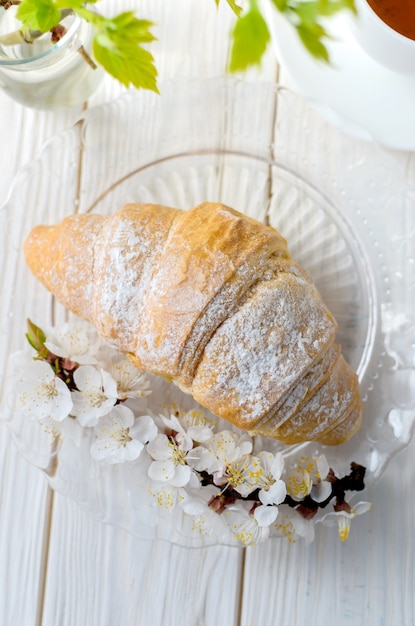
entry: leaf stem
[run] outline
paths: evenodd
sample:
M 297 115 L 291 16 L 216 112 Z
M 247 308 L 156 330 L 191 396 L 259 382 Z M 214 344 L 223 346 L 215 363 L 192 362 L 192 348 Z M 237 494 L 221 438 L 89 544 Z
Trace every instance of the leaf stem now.
M 85 49 L 83 45 L 81 45 L 78 49 L 79 53 L 82 57 L 93 70 L 97 70 L 97 65 L 92 58 Z

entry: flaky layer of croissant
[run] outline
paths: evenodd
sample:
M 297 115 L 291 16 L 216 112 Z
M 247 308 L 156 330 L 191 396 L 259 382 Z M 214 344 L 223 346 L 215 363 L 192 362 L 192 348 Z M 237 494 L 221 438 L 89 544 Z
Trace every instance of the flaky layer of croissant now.
M 361 410 L 357 377 L 334 344 L 337 325 L 322 301 L 308 272 L 292 260 L 283 237 L 274 229 L 220 204 L 206 202 L 188 211 L 147 204 L 129 204 L 110 217 L 94 215 L 73 215 L 56 226 L 38 226 L 31 232 L 25 243 L 25 255 L 30 269 L 66 308 L 94 324 L 100 334 L 121 351 L 126 352 L 139 368 L 168 378 L 210 411 L 241 428 L 274 437 L 286 443 L 316 440 L 325 444 L 339 444 L 349 439 L 361 425 Z

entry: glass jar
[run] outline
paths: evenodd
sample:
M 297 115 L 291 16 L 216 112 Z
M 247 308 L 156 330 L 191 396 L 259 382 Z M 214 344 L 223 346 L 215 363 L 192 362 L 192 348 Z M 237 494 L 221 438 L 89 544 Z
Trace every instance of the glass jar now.
M 71 12 L 61 22 L 65 29 L 65 34 L 56 43 L 52 43 L 50 32 L 36 38 L 30 44 L 18 35 L 21 24 L 15 17 L 15 6 L 9 9 L 0 8 L 0 87 L 13 99 L 26 106 L 42 109 L 54 109 L 81 105 L 94 92 L 103 76 L 103 69 L 95 64 L 91 56 L 92 26 Z

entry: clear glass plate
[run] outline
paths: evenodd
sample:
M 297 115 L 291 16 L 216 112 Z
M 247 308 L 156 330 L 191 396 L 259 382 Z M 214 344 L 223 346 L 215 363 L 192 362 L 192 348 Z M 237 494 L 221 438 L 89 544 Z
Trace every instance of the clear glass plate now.
M 1 269 L 5 280 L 0 328 L 6 355 L 24 347 L 25 320 L 29 317 L 41 327 L 65 319 L 66 313 L 39 285 L 26 267 L 21 249 L 28 231 L 38 223 L 55 223 L 75 211 L 109 214 L 129 201 L 154 202 L 187 209 L 204 200 L 220 201 L 275 226 L 287 239 L 293 258 L 310 270 L 323 297 L 339 323 L 338 337 L 345 355 L 359 375 L 364 406 L 364 425 L 348 444 L 333 448 L 310 443 L 287 447 L 269 439 L 265 447 L 283 451 L 288 464 L 302 454 L 324 453 L 339 475 L 348 473 L 352 461 L 367 467 L 366 484 L 370 484 L 383 472 L 390 458 L 410 441 L 415 414 L 415 297 L 415 193 L 395 160 L 373 144 L 361 143 L 327 127 L 299 96 L 274 84 L 244 82 L 223 78 L 204 81 L 178 81 L 162 84 L 162 95 L 130 92 L 111 103 L 87 111 L 77 125 L 49 139 L 38 158 L 16 175 L 8 198 L 0 211 L 2 247 L 7 250 Z M 3 383 L 2 418 L 6 421 L 23 456 L 45 472 L 52 488 L 76 500 L 97 518 L 119 525 L 142 538 L 162 538 L 187 547 L 232 542 L 231 536 L 206 536 L 193 532 L 185 515 L 158 508 L 140 481 L 139 464 L 100 466 L 89 457 L 90 435 L 52 446 L 50 436 L 36 423 L 22 421 L 13 410 L 13 390 Z M 149 396 L 148 404 L 156 412 L 171 400 L 188 408 L 193 401 L 171 385 L 157 381 L 158 393 Z

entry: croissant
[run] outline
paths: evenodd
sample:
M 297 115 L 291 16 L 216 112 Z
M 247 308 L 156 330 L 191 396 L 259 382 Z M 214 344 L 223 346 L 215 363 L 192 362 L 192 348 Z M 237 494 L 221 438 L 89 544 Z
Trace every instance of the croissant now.
M 100 335 L 120 351 L 127 353 L 138 368 L 165 377 L 218 416 L 251 433 L 274 437 L 287 444 L 315 440 L 323 444 L 336 445 L 346 441 L 357 431 L 361 422 L 361 406 L 357 376 L 345 360 L 335 342 L 337 324 L 325 306 L 308 272 L 291 258 L 284 238 L 274 229 L 221 204 L 205 202 L 188 211 L 150 204 L 129 204 L 110 217 L 89 214 L 70 216 L 57 226 L 37 226 L 28 236 L 24 249 L 27 262 L 35 276 L 71 311 L 94 324 Z

